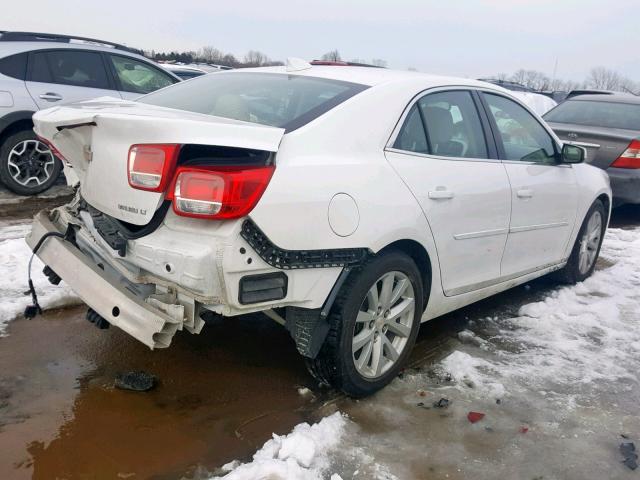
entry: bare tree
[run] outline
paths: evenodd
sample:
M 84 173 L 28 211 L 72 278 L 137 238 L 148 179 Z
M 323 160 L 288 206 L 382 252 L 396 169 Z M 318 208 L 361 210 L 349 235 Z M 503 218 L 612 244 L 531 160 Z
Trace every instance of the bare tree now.
M 221 51 L 216 48 L 212 46 L 203 46 L 198 53 L 199 59 L 206 63 L 210 63 L 219 64 L 224 55 Z
M 338 50 L 336 49 L 322 55 L 320 60 L 331 61 L 342 61 L 342 59 Z
M 383 59 L 375 58 L 371 60 L 371 65 L 373 65 L 379 67 L 386 68 L 387 66 L 387 61 Z
M 586 81 L 586 86 L 590 88 L 608 90 L 619 90 L 622 79 L 617 72 L 603 67 L 596 67 L 591 70 Z
M 269 62 L 269 58 L 264 54 L 258 51 L 251 50 L 244 56 L 244 66 L 249 67 L 256 67 L 261 66 Z

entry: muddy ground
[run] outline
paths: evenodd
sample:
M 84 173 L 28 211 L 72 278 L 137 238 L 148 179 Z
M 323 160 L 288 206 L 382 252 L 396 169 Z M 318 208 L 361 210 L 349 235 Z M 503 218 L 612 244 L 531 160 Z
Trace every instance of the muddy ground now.
M 100 331 L 84 319 L 85 308 L 77 307 L 47 312 L 34 320 L 18 319 L 9 324 L 6 334 L 0 341 L 0 479 L 83 479 L 87 478 L 154 479 L 206 478 L 228 460 L 246 459 L 274 433 L 285 433 L 302 421 L 318 419 L 331 403 L 358 416 L 352 402 L 332 392 L 316 388 L 286 331 L 263 315 L 217 320 L 206 326 L 201 335 L 178 334 L 171 348 L 152 352 L 116 328 Z M 424 368 L 451 353 L 457 333 L 466 327 L 467 320 L 517 310 L 522 304 L 540 299 L 555 286 L 544 278 L 423 325 L 411 364 Z M 113 388 L 117 373 L 141 369 L 159 377 L 159 386 L 149 393 L 134 393 Z M 27 217 L 33 210 L 56 200 L 46 199 L 0 207 L 6 218 Z M 640 225 L 640 216 L 634 207 L 617 210 L 611 223 L 618 227 Z M 375 430 L 362 411 L 359 418 Z M 311 393 L 300 394 L 299 387 L 310 387 Z

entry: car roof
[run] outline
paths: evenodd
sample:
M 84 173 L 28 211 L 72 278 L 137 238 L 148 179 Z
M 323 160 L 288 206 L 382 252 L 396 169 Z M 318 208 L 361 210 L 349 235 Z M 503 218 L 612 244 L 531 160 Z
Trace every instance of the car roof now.
M 275 73 L 323 78 L 360 84 L 370 86 L 392 83 L 413 83 L 419 81 L 426 86 L 446 86 L 450 85 L 484 87 L 507 92 L 507 90 L 495 85 L 472 79 L 435 75 L 412 71 L 392 70 L 393 69 L 352 66 L 329 66 L 315 65 L 303 70 L 289 71 L 285 66 L 250 68 L 238 69 L 221 73 L 230 74 L 240 72 L 254 72 Z
M 567 102 L 580 101 L 589 101 L 595 102 L 616 103 L 640 104 L 640 97 L 631 94 L 619 93 L 613 94 L 583 94 L 574 96 L 567 100 Z
M 0 58 L 19 53 L 38 50 L 55 49 L 65 49 L 86 50 L 106 52 L 125 56 L 144 60 L 148 62 L 151 61 L 143 56 L 127 50 L 118 49 L 107 45 L 102 45 L 81 41 L 69 43 L 41 41 L 12 41 L 10 42 L 0 42 Z

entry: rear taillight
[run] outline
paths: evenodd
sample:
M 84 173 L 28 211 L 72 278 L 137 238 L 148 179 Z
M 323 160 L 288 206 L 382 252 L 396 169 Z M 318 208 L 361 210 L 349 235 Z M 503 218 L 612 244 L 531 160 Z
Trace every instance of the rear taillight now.
M 274 166 L 255 167 L 178 167 L 172 189 L 167 197 L 173 200 L 173 210 L 177 215 L 200 218 L 223 219 L 237 218 L 248 214 L 255 206 L 265 190 L 274 172 Z
M 632 140 L 627 148 L 611 165 L 611 167 L 619 168 L 634 169 L 640 169 L 640 140 Z
M 68 162 L 55 146 L 48 140 L 41 136 L 37 135 L 38 140 L 45 144 L 51 151 L 55 157 L 66 163 L 68 163 Z
M 138 189 L 157 192 L 163 192 L 166 188 L 172 177 L 171 175 L 176 163 L 180 147 L 180 145 L 172 144 L 142 144 L 130 146 L 128 157 L 128 180 L 131 187 Z

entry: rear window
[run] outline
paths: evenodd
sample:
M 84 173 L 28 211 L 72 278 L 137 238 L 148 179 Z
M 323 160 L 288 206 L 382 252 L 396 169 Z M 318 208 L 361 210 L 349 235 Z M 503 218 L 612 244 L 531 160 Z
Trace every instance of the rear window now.
M 205 75 L 144 96 L 139 101 L 145 103 L 176 109 L 284 128 L 288 131 L 298 128 L 325 113 L 347 99 L 367 88 L 363 85 L 353 83 L 313 77 L 270 73 L 225 72 Z
M 570 100 L 559 105 L 544 116 L 545 121 L 560 123 L 568 123 L 580 125 L 633 130 L 640 130 L 640 105 L 632 104 L 600 101 Z
M 26 75 L 27 57 L 27 53 L 20 53 L 0 59 L 0 73 L 7 76 L 22 80 L 24 80 Z

